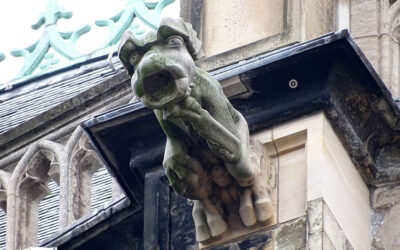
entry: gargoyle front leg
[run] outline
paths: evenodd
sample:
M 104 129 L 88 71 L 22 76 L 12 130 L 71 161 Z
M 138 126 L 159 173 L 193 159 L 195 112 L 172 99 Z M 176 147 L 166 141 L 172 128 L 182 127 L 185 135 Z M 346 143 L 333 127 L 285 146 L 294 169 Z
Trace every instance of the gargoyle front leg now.
M 192 97 L 187 97 L 182 102 L 174 104 L 163 110 L 163 119 L 173 118 L 173 117 L 182 119 L 190 122 L 193 127 L 196 131 L 222 159 L 231 162 L 236 162 L 240 160 L 242 154 L 241 151 L 240 139 L 231 132 L 215 119 L 210 114 L 207 110 L 203 109 L 197 101 Z
M 209 112 L 201 107 L 197 100 L 192 97 L 188 97 L 181 102 L 172 105 L 163 110 L 163 119 L 175 118 L 179 118 L 190 122 L 193 127 L 202 138 L 204 138 L 210 147 L 220 158 L 224 160 L 225 165 L 230 174 L 243 186 L 248 186 L 252 184 L 255 172 L 250 163 L 248 155 L 249 141 L 249 134 L 247 124 L 243 116 L 235 110 L 233 110 L 239 118 L 236 124 L 234 124 L 238 132 L 238 136 L 234 135 L 231 131 L 226 128 L 219 122 L 211 116 Z
M 206 199 L 210 196 L 212 187 L 211 180 L 207 176 L 207 174 L 198 161 L 187 154 L 178 140 L 171 138 L 167 138 L 167 142 L 164 157 L 163 165 L 170 183 L 172 187 L 178 194 L 194 200 Z
M 212 191 L 211 179 L 207 175 L 197 160 L 191 157 L 184 151 L 182 146 L 179 141 L 173 138 L 168 138 L 167 141 L 163 165 L 166 170 L 166 174 L 174 190 L 179 194 L 191 199 L 195 199 L 194 207 L 192 212 L 196 228 L 196 236 L 199 241 L 204 241 L 212 237 L 217 237 L 226 231 L 228 227 L 222 215 L 215 205 L 211 201 L 209 197 Z

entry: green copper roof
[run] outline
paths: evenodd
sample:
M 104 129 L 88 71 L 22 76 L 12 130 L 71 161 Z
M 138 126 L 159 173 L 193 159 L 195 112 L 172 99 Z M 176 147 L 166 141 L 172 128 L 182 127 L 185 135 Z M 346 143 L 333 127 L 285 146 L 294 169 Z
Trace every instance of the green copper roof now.
M 100 46 L 93 48 L 93 52 L 86 54 L 80 52 L 75 49 L 75 45 L 78 38 L 91 30 L 90 25 L 85 24 L 80 28 L 74 31 L 68 32 L 62 32 L 57 29 L 57 21 L 62 18 L 67 19 L 72 18 L 72 12 L 64 9 L 58 4 L 56 0 L 49 0 L 46 10 L 40 14 L 37 21 L 31 26 L 35 31 L 44 26 L 43 32 L 41 36 L 34 44 L 22 49 L 13 49 L 10 54 L 15 57 L 24 57 L 24 64 L 22 68 L 13 80 L 7 84 L 0 82 L 0 91 L 5 88 L 10 89 L 16 84 L 41 74 L 37 69 L 50 71 L 60 69 L 66 66 L 84 62 L 88 58 L 94 59 L 97 56 L 102 56 L 116 51 L 117 44 L 126 29 L 131 29 L 134 35 L 139 37 L 145 34 L 147 30 L 154 30 L 158 28 L 161 18 L 161 11 L 169 4 L 176 0 L 129 0 L 126 6 L 116 15 L 110 18 L 101 20 L 96 20 L 95 24 L 100 27 L 106 26 L 109 30 L 108 35 Z M 62 65 L 57 65 L 60 60 L 59 56 L 67 59 L 69 63 Z M 5 54 L 0 53 L 0 61 L 5 60 Z M 134 22 L 135 16 L 139 20 Z
M 66 11 L 57 4 L 56 0 L 49 0 L 46 11 L 40 15 L 36 23 L 32 25 L 32 28 L 36 30 L 45 25 L 44 32 L 39 40 L 25 49 L 15 49 L 11 51 L 11 54 L 16 57 L 24 56 L 25 62 L 23 67 L 16 77 L 17 78 L 29 75 L 38 67 L 41 69 L 45 69 L 52 65 L 56 64 L 59 60 L 53 59 L 54 54 L 50 54 L 48 53 L 50 46 L 63 56 L 71 60 L 84 56 L 84 55 L 74 49 L 75 43 L 78 37 L 90 30 L 90 26 L 86 25 L 74 32 L 58 32 L 56 25 L 58 19 L 63 18 L 69 19 L 72 15 L 72 12 Z
M 100 49 L 110 46 L 115 45 L 120 39 L 124 31 L 129 28 L 133 31 L 135 35 L 139 36 L 145 33 L 145 29 L 139 25 L 135 24 L 131 25 L 135 16 L 139 18 L 139 20 L 153 29 L 157 29 L 160 23 L 160 15 L 163 8 L 167 5 L 173 2 L 175 0 L 148 1 L 134 0 L 130 0 L 124 9 L 116 15 L 108 19 L 100 20 L 96 20 L 95 24 L 98 26 L 106 26 L 110 29 L 108 37 L 105 40 L 100 47 Z M 154 11 L 150 13 L 149 9 L 154 9 Z

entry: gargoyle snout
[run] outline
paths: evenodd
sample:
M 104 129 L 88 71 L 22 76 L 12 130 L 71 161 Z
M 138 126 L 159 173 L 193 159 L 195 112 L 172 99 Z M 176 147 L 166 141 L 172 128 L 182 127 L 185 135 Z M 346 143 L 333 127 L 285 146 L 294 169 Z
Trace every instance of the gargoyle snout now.
M 176 102 L 180 100 L 184 97 L 190 95 L 190 91 L 188 75 L 183 67 L 166 56 L 152 52 L 147 52 L 138 65 L 132 77 L 131 81 L 132 87 L 135 93 L 143 103 L 146 106 L 153 108 L 161 108 L 167 104 L 172 102 Z

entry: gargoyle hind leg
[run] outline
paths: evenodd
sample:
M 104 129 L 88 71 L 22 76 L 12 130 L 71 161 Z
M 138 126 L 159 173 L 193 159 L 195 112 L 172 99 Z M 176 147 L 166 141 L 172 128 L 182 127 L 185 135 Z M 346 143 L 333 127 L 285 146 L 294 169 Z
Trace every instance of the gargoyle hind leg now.
M 256 174 L 254 182 L 251 188 L 253 196 L 255 210 L 258 222 L 265 222 L 271 218 L 273 213 L 272 210 L 272 202 L 270 196 L 271 182 L 270 178 L 271 178 L 272 167 L 265 149 L 262 144 L 257 141 L 251 140 L 250 142 L 251 160 L 252 164 L 256 167 L 258 173 Z
M 247 226 L 251 226 L 257 222 L 267 222 L 272 216 L 272 203 L 270 197 L 270 179 L 271 167 L 268 161 L 268 156 L 262 144 L 257 141 L 251 140 L 250 141 L 247 126 L 245 120 L 241 125 L 237 126 L 243 131 L 239 134 L 242 136 L 241 140 L 247 143 L 242 143 L 242 152 L 244 152 L 242 161 L 238 164 L 247 164 L 240 166 L 241 165 L 231 166 L 232 167 L 247 167 L 249 171 L 253 171 L 253 177 L 246 181 L 238 179 L 239 186 L 245 187 L 240 196 L 240 207 L 239 212 L 243 223 Z
M 196 231 L 196 237 L 199 242 L 205 241 L 213 237 L 217 237 L 223 234 L 227 230 L 228 226 L 222 217 L 219 211 L 215 205 L 208 199 L 198 200 L 194 201 L 194 206 L 192 211 L 192 215 L 194 220 Z
M 192 212 L 192 216 L 194 221 L 196 232 L 196 239 L 200 242 L 202 242 L 211 238 L 211 234 L 209 229 L 204 211 L 204 207 L 201 201 L 197 200 L 193 202 L 195 203 L 194 204 Z
M 253 185 L 252 190 L 254 198 L 254 203 L 256 215 L 259 222 L 265 222 L 271 218 L 273 213 L 272 210 L 272 203 L 267 187 L 266 189 L 264 185 L 261 185 L 257 184 L 257 180 L 256 179 L 256 183 Z

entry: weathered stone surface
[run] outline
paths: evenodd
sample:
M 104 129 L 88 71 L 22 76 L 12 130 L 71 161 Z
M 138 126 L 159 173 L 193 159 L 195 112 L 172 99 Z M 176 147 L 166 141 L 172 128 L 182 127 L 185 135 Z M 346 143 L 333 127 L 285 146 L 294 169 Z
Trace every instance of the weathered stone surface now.
M 244 238 L 232 243 L 224 244 L 225 245 L 210 248 L 210 249 L 215 250 L 233 250 L 252 249 L 256 250 L 260 249 L 265 250 L 270 250 L 274 249 L 273 242 L 273 230 L 265 232 L 257 233 L 255 233 L 250 235 Z
M 378 32 L 379 12 L 378 14 L 379 9 L 377 5 L 378 5 L 378 1 L 374 0 L 365 0 L 361 1 L 351 1 L 351 26 L 350 28 L 353 35 L 356 38 L 360 36 L 376 35 Z
M 335 249 L 334 244 L 324 232 L 323 235 L 323 242 L 322 249 L 325 250 L 336 250 L 336 247 Z
M 341 228 L 340 227 L 334 216 L 326 204 L 324 204 L 323 207 L 323 219 L 324 237 L 324 241 L 325 243 L 326 239 L 325 238 L 329 239 L 332 245 L 332 249 L 346 249 L 347 240 L 345 235 Z M 324 249 L 325 249 L 326 244 L 324 243 Z
M 274 243 L 275 245 L 275 249 L 300 249 L 306 246 L 307 238 L 306 232 L 307 230 L 306 219 L 307 218 L 303 217 L 296 220 L 281 225 L 276 229 Z
M 372 0 L 364 0 L 362 1 L 351 1 L 351 19 L 351 25 L 350 29 L 353 36 L 368 58 L 393 96 L 399 96 L 399 47 L 398 43 L 399 35 L 399 25 L 398 18 L 399 6 L 396 1 Z
M 335 29 L 334 24 L 335 26 L 334 17 L 335 17 L 334 12 L 336 2 L 329 0 L 305 0 L 304 3 L 305 29 L 305 34 L 306 40 L 308 40 L 324 34 L 332 31 Z
M 203 33 L 204 49 L 207 56 L 211 56 L 266 38 L 283 32 L 287 12 L 285 10 L 287 0 L 271 0 L 267 1 L 249 0 L 224 0 L 220 1 L 204 0 L 204 23 L 206 27 Z M 225 39 L 229 37 L 231 39 Z
M 323 249 L 335 249 L 340 250 L 349 249 L 353 249 L 351 245 L 343 231 L 340 227 L 336 219 L 326 204 L 323 199 L 316 199 L 308 202 L 307 216 L 308 224 L 308 249 L 316 250 Z
M 380 67 L 379 41 L 379 38 L 376 36 L 370 36 L 368 37 L 356 37 L 354 38 L 358 45 L 366 56 L 376 71 L 379 71 Z
M 322 238 L 323 230 L 323 204 L 322 199 L 318 199 L 308 202 L 307 208 L 307 212 L 308 234 L 308 241 L 309 249 L 321 249 L 323 245 L 323 236 Z
M 400 186 L 398 186 L 391 188 L 385 187 L 379 188 L 374 191 L 372 197 L 372 205 L 374 209 L 382 210 L 385 209 L 389 208 L 394 205 L 398 203 L 400 203 Z
M 272 203 L 270 196 L 270 179 L 272 175 L 270 158 L 261 144 L 249 139 L 249 131 L 246 120 L 232 105 L 222 91 L 220 84 L 208 73 L 195 66 L 194 60 L 201 56 L 201 43 L 191 25 L 180 19 L 163 19 L 157 32 L 151 33 L 143 39 L 139 39 L 129 32 L 125 33 L 120 45 L 119 56 L 130 75 L 133 90 L 143 104 L 154 110 L 157 119 L 167 137 L 163 165 L 172 188 L 178 193 L 194 201 L 192 214 L 196 229 L 196 237 L 199 242 L 206 242 L 221 237 L 225 233 L 239 232 L 244 228 L 248 228 L 265 225 L 273 218 Z M 235 221 L 235 216 L 241 217 Z
M 383 211 L 373 211 L 371 215 L 371 234 L 372 236 L 376 235 L 377 230 L 379 229 L 382 224 L 383 221 L 385 216 L 385 212 Z
M 223 67 L 245 59 L 251 58 L 263 53 L 274 49 L 301 41 L 303 30 L 301 27 L 303 15 L 302 10 L 302 1 L 285 0 L 279 1 L 250 1 L 250 4 L 244 8 L 236 7 L 228 11 L 225 10 L 230 7 L 230 1 L 216 1 L 227 4 L 223 5 L 223 11 L 219 11 L 217 15 L 209 18 L 217 22 L 217 25 L 206 21 L 202 21 L 202 30 L 207 33 L 209 29 L 214 30 L 214 33 L 210 33 L 211 39 L 207 41 L 203 35 L 202 39 L 206 42 L 217 44 L 214 48 L 218 47 L 222 50 L 214 50 L 213 56 L 207 56 L 207 58 L 199 60 L 196 64 L 206 70 L 211 70 Z M 226 44 L 234 45 L 236 39 L 216 39 L 215 35 L 219 32 L 224 33 L 230 33 L 237 38 L 239 34 L 244 34 L 240 37 L 239 42 L 248 41 L 248 43 L 238 47 L 232 47 L 232 49 L 226 51 Z M 233 26 L 225 26 L 221 25 L 221 16 L 230 11 L 238 12 L 240 16 L 234 15 L 227 15 L 227 20 L 223 22 L 231 22 Z M 250 23 L 248 18 L 244 21 L 240 21 L 239 17 L 245 17 L 251 14 L 251 19 L 257 19 L 256 26 Z M 236 34 L 232 32 L 242 26 L 246 26 Z M 259 32 L 252 32 L 260 28 L 264 28 Z M 264 9 L 267 7 L 276 7 L 272 9 Z M 254 26 L 248 29 L 247 25 Z M 276 33 L 279 28 L 282 32 Z M 247 2 L 249 1 L 234 1 L 237 2 Z M 279 23 L 282 23 L 282 27 L 279 27 Z M 212 5 L 219 4 L 213 2 Z M 257 2 L 256 7 L 253 2 Z M 216 32 L 216 27 L 218 27 L 218 32 Z M 207 48 L 205 53 L 208 55 Z M 204 12 L 203 15 L 208 15 Z M 206 48 L 209 45 L 205 44 Z
M 377 232 L 373 241 L 373 249 L 386 250 L 393 250 L 400 249 L 400 205 L 395 205 L 389 210 L 384 219 L 380 227 Z
M 306 165 L 306 155 L 305 148 L 300 148 L 290 152 L 284 153 L 279 155 L 279 177 L 278 188 L 279 192 L 278 196 L 279 204 L 278 212 L 279 216 L 278 220 L 281 224 L 305 215 L 306 213 L 307 187 L 306 174 L 307 163 Z M 279 148 L 280 140 L 275 140 L 275 145 Z M 290 145 L 289 141 L 295 139 L 293 138 L 287 140 L 285 145 Z
M 170 227 L 171 233 L 170 240 L 171 240 L 170 244 L 171 250 L 177 250 L 184 249 L 193 250 L 197 249 L 196 236 L 195 228 L 192 217 L 190 212 L 193 207 L 193 202 L 189 201 L 184 197 L 180 196 L 173 192 L 171 192 L 170 217 Z

